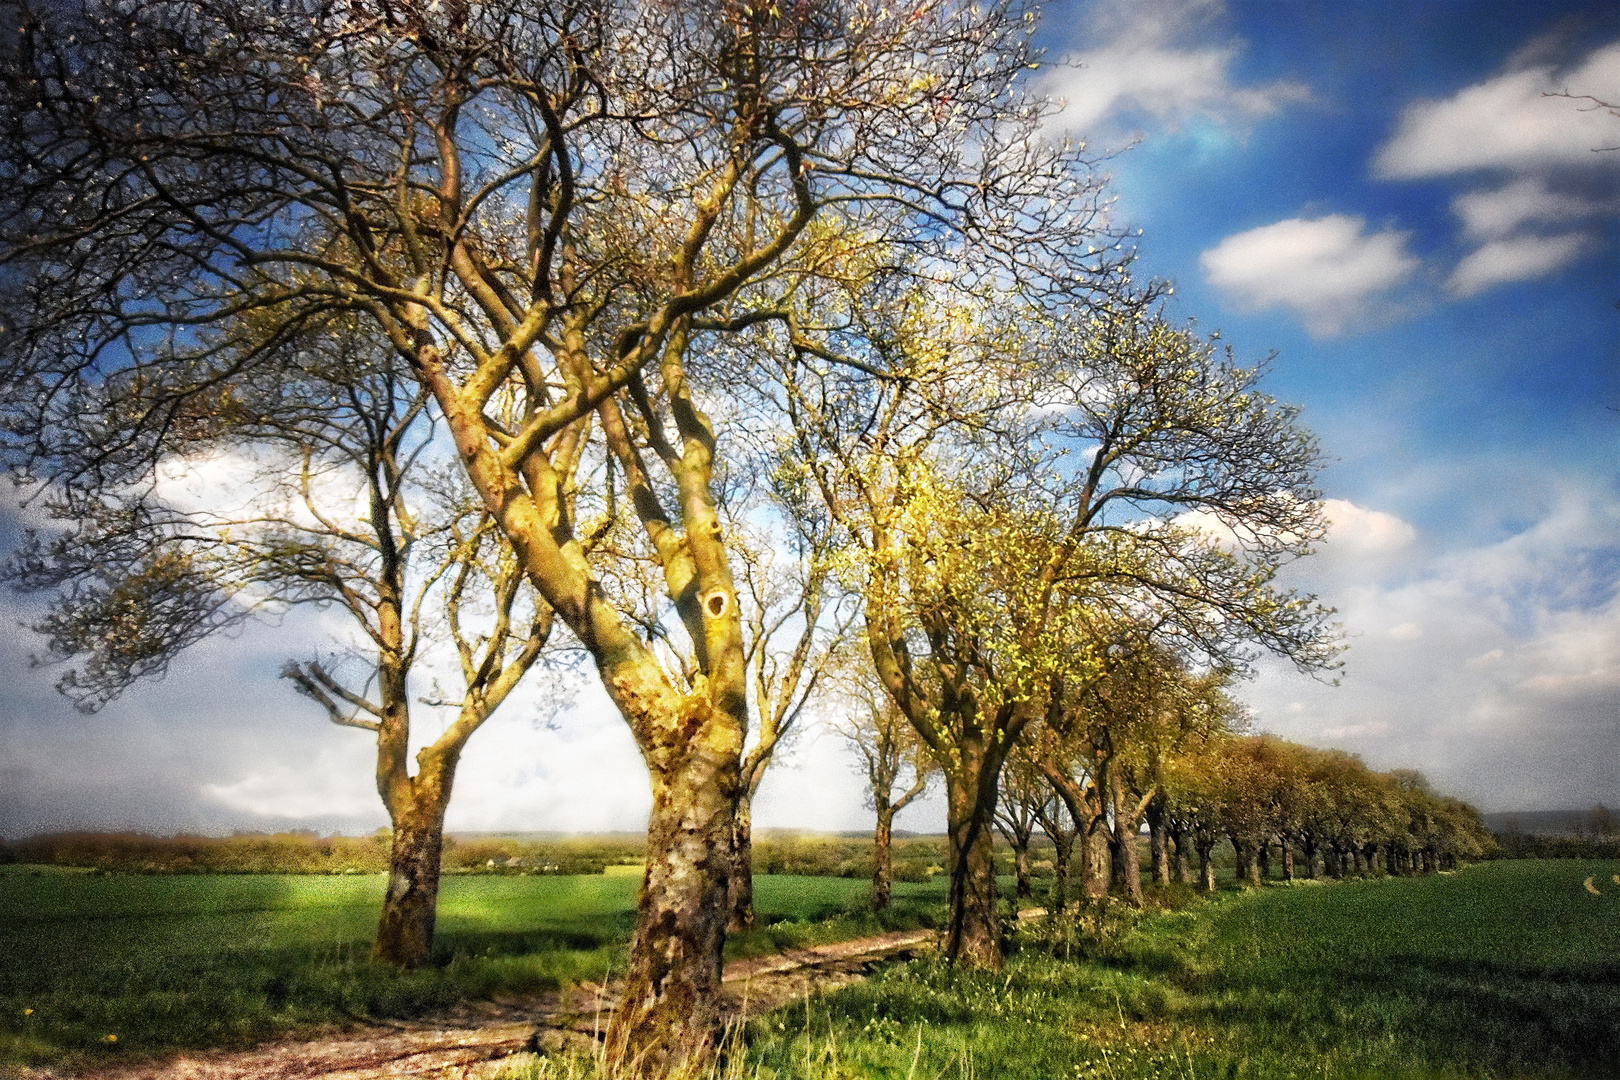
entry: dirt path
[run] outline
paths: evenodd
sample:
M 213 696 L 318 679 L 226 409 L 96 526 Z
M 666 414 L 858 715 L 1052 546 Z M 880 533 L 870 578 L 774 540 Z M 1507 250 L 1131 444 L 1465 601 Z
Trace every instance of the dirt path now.
M 390 1077 L 471 1078 L 489 1074 L 502 1064 L 517 1064 L 519 1055 L 594 1045 L 615 1005 L 613 987 L 588 984 L 539 996 L 466 1004 L 416 1020 L 356 1028 L 311 1041 L 286 1040 L 268 1043 L 247 1051 L 202 1052 L 143 1063 L 99 1065 L 73 1075 L 94 1080 L 374 1080 Z M 759 1015 L 803 997 L 813 989 L 829 989 L 862 979 L 878 965 L 934 947 L 934 931 L 905 931 L 730 962 L 724 970 L 725 995 L 734 1015 Z M 24 1069 L 18 1080 L 53 1080 L 63 1074 Z

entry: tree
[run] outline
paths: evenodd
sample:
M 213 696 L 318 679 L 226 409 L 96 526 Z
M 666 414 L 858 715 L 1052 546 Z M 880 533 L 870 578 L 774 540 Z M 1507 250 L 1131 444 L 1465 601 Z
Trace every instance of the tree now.
M 122 389 L 122 416 L 139 416 L 148 402 L 190 394 L 161 439 L 156 483 L 145 488 L 64 489 L 48 505 L 68 531 L 47 540 L 34 535 L 6 568 L 14 586 L 54 593 L 50 612 L 38 626 L 55 658 L 76 663 L 57 684 L 82 709 L 92 712 L 141 677 L 160 675 L 188 645 L 261 613 L 277 613 L 296 605 L 334 606 L 348 613 L 364 639 L 358 689 L 317 660 L 289 661 L 284 673 L 337 724 L 371 731 L 376 739 L 376 785 L 393 826 L 389 881 L 375 945 L 376 959 L 410 968 L 431 957 L 444 819 L 461 750 L 536 662 L 552 634 L 551 610 L 532 596 L 484 512 L 469 503 L 459 485 L 422 460 L 434 437 L 426 398 L 391 358 L 357 336 L 351 324 L 335 321 L 312 328 L 274 369 L 187 385 L 188 372 L 159 372 Z M 438 643 L 456 649 L 463 690 L 446 702 L 456 713 L 441 735 L 418 751 L 415 776 L 409 770 L 411 672 Z M 256 464 L 228 490 L 185 491 L 187 473 L 249 458 Z M 93 468 L 99 446 L 75 446 L 76 459 Z
M 858 657 L 846 656 L 844 674 L 840 684 L 847 707 L 843 718 L 832 722 L 833 729 L 860 754 L 875 817 L 871 903 L 874 911 L 886 910 L 891 900 L 893 875 L 892 866 L 892 835 L 894 818 L 925 792 L 934 767 L 924 743 L 871 675 L 870 670 Z M 896 796 L 896 787 L 904 787 Z
M 460 464 L 526 576 L 587 653 L 642 751 L 653 793 L 647 864 L 623 998 L 608 1031 L 608 1057 L 624 1069 L 660 1075 L 706 1059 L 720 1030 L 719 979 L 748 693 L 740 606 L 714 485 L 726 451 L 717 419 L 735 383 L 704 363 L 706 341 L 755 326 L 788 334 L 794 290 L 815 271 L 820 242 L 871 235 L 937 262 L 1058 283 L 1083 280 L 1113 255 L 1087 249 L 1098 192 L 1075 151 L 1040 137 L 1044 105 L 1022 93 L 1035 11 L 1011 0 L 983 5 L 930 0 L 904 8 L 829 0 L 768 7 L 739 0 L 691 0 L 683 4 L 389 0 L 83 0 L 77 7 L 12 5 L 20 32 L 5 45 L 0 172 L 0 283 L 8 316 L 0 369 L 11 453 L 53 483 L 91 485 L 139 475 L 189 394 L 151 404 L 89 473 L 58 468 L 60 431 L 90 432 L 126 380 L 163 367 L 245 371 L 279 353 L 289 333 L 336 310 L 355 316 L 392 347 L 434 401 Z M 690 676 L 636 633 L 635 618 L 611 603 L 602 568 L 625 553 L 590 550 L 579 516 L 582 494 L 638 527 L 698 668 Z
M 1050 821 L 1054 816 L 1055 797 L 1037 770 L 1015 767 L 1020 764 L 1014 756 L 1004 767 L 1001 776 L 1000 798 L 994 812 L 995 825 L 1014 852 L 1016 897 L 1021 902 L 1034 896 L 1031 874 L 1030 847 L 1034 834 L 1043 817 Z
M 830 672 L 849 621 L 846 608 L 834 597 L 829 611 L 830 539 L 826 529 L 806 507 L 784 505 L 797 500 L 779 488 L 775 505 L 792 531 L 789 542 L 790 561 L 773 553 L 774 536 L 766 534 L 750 545 L 735 543 L 732 548 L 742 566 L 746 655 L 754 710 L 759 720 L 755 739 L 743 755 L 732 856 L 728 931 L 745 930 L 753 925 L 751 805 L 779 748 L 795 731 L 799 718 Z M 791 646 L 784 652 L 776 644 L 785 634 Z

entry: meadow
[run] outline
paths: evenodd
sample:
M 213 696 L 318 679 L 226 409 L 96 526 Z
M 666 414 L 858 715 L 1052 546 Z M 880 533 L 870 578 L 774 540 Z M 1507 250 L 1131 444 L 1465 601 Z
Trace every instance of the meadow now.
M 964 973 L 927 960 L 889 966 L 867 981 L 753 1020 L 725 1072 L 765 1080 L 856 1077 L 1159 1080 L 1205 1078 L 1586 1078 L 1620 1074 L 1620 862 L 1503 860 L 1437 876 L 1226 889 L 1209 900 L 1178 890 L 1156 895 L 1157 909 L 1139 915 L 1112 904 L 1105 917 L 1016 930 L 1009 964 L 999 973 Z M 373 876 L 124 876 L 13 868 L 0 871 L 0 1059 L 59 1063 L 187 1046 L 240 1045 L 274 1034 L 369 1017 L 403 1015 L 457 999 L 538 990 L 569 980 L 601 977 L 622 962 L 637 888 L 634 875 L 456 877 L 444 884 L 440 965 L 403 976 L 376 968 L 366 958 L 382 882 Z M 897 911 L 881 921 L 861 912 L 866 883 L 856 879 L 762 875 L 757 879 L 761 927 L 728 946 L 731 956 L 927 923 L 939 914 L 943 882 L 899 885 Z M 512 1078 L 589 1074 L 589 1062 L 513 1062 Z
M 924 961 L 885 970 L 870 980 L 798 1009 L 754 1020 L 744 1075 L 758 1078 L 905 1077 L 1152 1080 L 1208 1078 L 1483 1078 L 1620 1077 L 1620 888 L 1612 880 L 1620 861 L 1500 861 L 1449 874 L 1226 891 L 1211 900 L 1149 915 L 1093 959 L 1077 963 L 1055 959 L 1032 933 L 1001 973 L 972 974 Z M 1601 884 L 1601 896 L 1583 887 L 1588 876 Z
M 441 894 L 437 965 L 405 974 L 370 963 L 369 952 L 384 887 L 383 875 L 123 875 L 12 865 L 0 874 L 0 1061 L 47 1062 L 105 1053 L 134 1054 L 172 1048 L 247 1045 L 270 1036 L 369 1018 L 405 1016 L 462 999 L 534 992 L 623 969 L 640 877 L 633 874 L 550 876 L 487 875 L 446 877 Z M 919 924 L 940 906 L 944 882 L 897 885 L 895 909 L 880 920 L 862 912 L 868 884 L 859 880 L 776 875 L 757 879 L 758 929 L 727 944 L 730 957 Z

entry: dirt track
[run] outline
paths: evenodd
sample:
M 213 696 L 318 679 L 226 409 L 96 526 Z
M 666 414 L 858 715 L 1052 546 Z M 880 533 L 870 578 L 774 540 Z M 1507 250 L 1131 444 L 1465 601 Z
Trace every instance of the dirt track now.
M 143 1063 L 100 1065 L 73 1075 L 98 1080 L 368 1080 L 387 1077 L 466 1078 L 482 1076 L 517 1055 L 574 1046 L 584 1049 L 593 1047 L 614 1006 L 613 988 L 587 985 L 533 997 L 467 1004 L 417 1020 L 367 1026 L 308 1041 L 281 1040 L 246 1051 L 192 1053 Z M 801 998 L 812 990 L 833 988 L 864 978 L 876 965 L 934 947 L 933 931 L 905 931 L 729 963 L 724 972 L 726 998 L 735 1015 L 759 1015 Z M 21 1080 L 50 1080 L 63 1074 L 24 1069 Z

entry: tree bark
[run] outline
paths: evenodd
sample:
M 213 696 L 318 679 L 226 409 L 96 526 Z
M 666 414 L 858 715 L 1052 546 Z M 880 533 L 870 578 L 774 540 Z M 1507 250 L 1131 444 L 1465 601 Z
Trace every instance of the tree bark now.
M 1163 886 L 1170 884 L 1171 876 L 1169 845 L 1169 831 L 1164 819 L 1162 799 L 1156 799 L 1149 805 L 1147 816 L 1150 832 L 1150 847 L 1153 884 Z
M 1003 960 L 997 914 L 997 895 L 991 826 L 999 768 L 991 769 L 984 755 L 961 754 L 963 765 L 946 771 L 948 826 L 951 844 L 950 887 L 950 912 L 945 945 L 946 959 L 978 967 L 999 968 Z
M 728 933 L 740 933 L 751 929 L 755 920 L 751 851 L 751 796 L 745 789 L 739 794 L 732 840 L 730 879 L 728 887 Z
M 892 822 L 895 812 L 886 800 L 878 800 L 877 817 L 874 833 L 874 866 L 871 893 L 872 910 L 881 912 L 890 905 L 892 893 Z
M 1075 837 L 1072 833 L 1064 837 L 1053 837 L 1054 849 L 1054 877 L 1048 900 L 1049 913 L 1055 915 L 1061 914 L 1066 906 L 1072 855 Z
M 1100 815 L 1089 824 L 1085 832 L 1082 851 L 1083 892 L 1088 899 L 1099 900 L 1108 897 L 1113 874 L 1111 844 L 1107 828 Z
M 665 1077 L 713 1057 L 721 1032 L 721 972 L 740 781 L 741 726 L 733 716 L 688 697 L 689 712 L 673 727 L 686 737 L 659 753 L 647 753 L 654 799 L 648 825 L 646 870 L 639 897 L 637 925 L 621 1001 L 608 1027 L 604 1054 L 614 1075 Z
M 1214 893 L 1217 887 L 1215 869 L 1212 857 L 1213 842 L 1208 843 L 1199 843 L 1197 847 L 1199 858 L 1202 883 L 1203 890 L 1207 893 Z
M 1190 846 L 1192 842 L 1190 830 L 1183 829 L 1173 832 L 1175 848 L 1175 868 L 1176 880 L 1182 884 L 1191 885 L 1194 879 L 1191 858 Z
M 442 853 L 443 819 L 450 791 L 453 766 L 431 778 L 418 774 L 405 805 L 392 812 L 392 840 L 388 883 L 373 953 L 374 960 L 404 968 L 419 968 L 432 958 Z
M 1127 899 L 1133 906 L 1142 907 L 1145 901 L 1140 872 L 1138 837 L 1137 828 L 1126 825 L 1118 830 L 1117 844 L 1118 852 L 1117 865 L 1121 879 L 1121 885 Z
M 1015 842 L 1015 863 L 1016 895 L 1019 900 L 1026 900 L 1033 897 L 1033 889 L 1031 877 L 1029 841 L 1026 836 L 1021 843 Z
M 1283 881 L 1292 882 L 1295 877 L 1295 859 L 1293 846 L 1285 836 L 1282 843 Z

